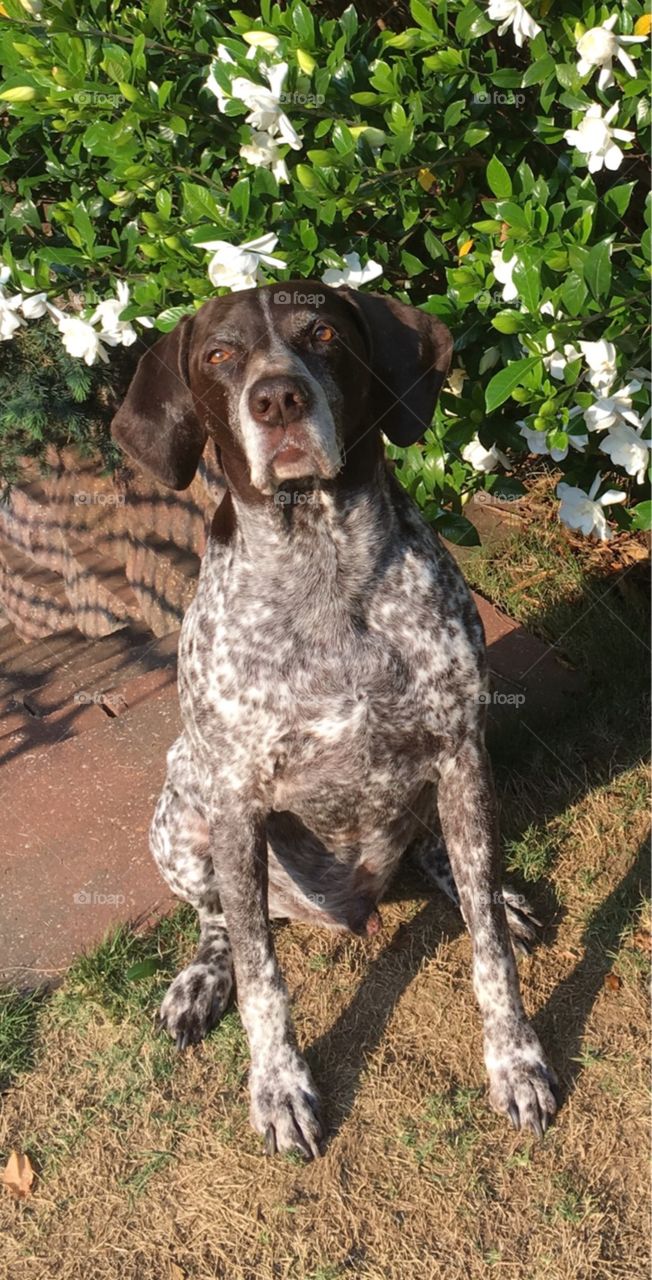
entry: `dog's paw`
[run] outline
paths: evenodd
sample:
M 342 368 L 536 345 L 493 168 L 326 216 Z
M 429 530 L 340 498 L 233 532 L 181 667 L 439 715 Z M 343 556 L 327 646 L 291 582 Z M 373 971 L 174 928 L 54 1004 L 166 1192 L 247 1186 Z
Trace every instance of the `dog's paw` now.
M 208 965 L 200 963 L 191 963 L 174 979 L 162 1002 L 157 1021 L 157 1029 L 166 1031 L 174 1039 L 179 1050 L 200 1042 L 217 1022 L 225 1010 L 231 992 L 232 978 L 230 965 Z
M 542 928 L 541 923 L 534 915 L 530 905 L 525 897 L 507 886 L 503 886 L 502 895 L 513 948 L 517 952 L 526 955 L 530 954 L 537 941 L 537 929 Z
M 320 1155 L 324 1133 L 320 1111 L 320 1101 L 307 1065 L 296 1051 L 288 1046 L 276 1057 L 252 1066 L 250 1077 L 251 1102 L 250 1115 L 252 1126 L 264 1139 L 265 1154 L 271 1155 L 281 1152 L 298 1151 L 309 1160 Z
M 488 1051 L 486 1057 L 490 1083 L 490 1103 L 496 1111 L 508 1115 L 514 1129 L 529 1130 L 539 1138 L 543 1136 L 558 1108 L 558 1085 L 556 1075 L 546 1061 L 542 1048 L 534 1033 L 530 1032 L 525 1043 L 516 1045 L 497 1056 Z

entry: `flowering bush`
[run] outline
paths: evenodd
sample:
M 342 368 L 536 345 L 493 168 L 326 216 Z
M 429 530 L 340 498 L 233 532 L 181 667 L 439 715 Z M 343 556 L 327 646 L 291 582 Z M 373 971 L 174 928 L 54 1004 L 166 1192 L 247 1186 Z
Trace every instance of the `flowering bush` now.
M 352 5 L 334 19 L 298 0 L 283 8 L 261 0 L 258 18 L 208 2 L 189 5 L 162 0 L 118 6 L 92 0 L 2 0 L 0 23 L 1 102 L 6 112 L 0 196 L 1 249 L 0 338 L 9 342 L 23 325 L 55 325 L 68 353 L 89 365 L 112 360 L 113 348 L 139 343 L 145 325 L 164 331 L 215 292 L 296 276 L 385 290 L 442 317 L 455 336 L 454 368 L 424 441 L 403 452 L 391 449 L 401 478 L 432 521 L 453 539 L 471 541 L 477 536 L 463 514 L 464 501 L 480 487 L 509 497 L 523 491 L 510 469 L 527 452 L 550 457 L 565 475 L 559 488 L 560 516 L 571 527 L 607 539 L 613 526 L 643 528 L 649 524 L 649 377 L 645 372 L 651 205 L 645 205 L 644 141 L 650 116 L 646 46 L 651 21 L 639 0 L 616 0 L 613 6 L 568 1 L 561 12 L 548 0 L 524 7 L 516 0 L 411 0 L 408 24 L 398 31 L 359 21 Z

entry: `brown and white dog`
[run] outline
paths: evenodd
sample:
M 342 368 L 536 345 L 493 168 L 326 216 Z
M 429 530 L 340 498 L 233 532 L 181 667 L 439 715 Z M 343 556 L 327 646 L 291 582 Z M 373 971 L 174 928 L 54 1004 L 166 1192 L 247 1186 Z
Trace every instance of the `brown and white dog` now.
M 487 676 L 482 627 L 458 568 L 386 467 L 380 431 L 401 447 L 414 443 L 428 426 L 451 355 L 451 335 L 433 316 L 384 297 L 328 288 L 318 282 L 293 281 L 211 300 L 145 353 L 112 429 L 118 443 L 157 479 L 177 489 L 189 485 L 208 437 L 217 447 L 229 490 L 216 515 L 194 601 L 184 619 L 179 650 L 179 688 L 184 731 L 169 753 L 167 778 L 151 828 L 151 848 L 166 882 L 200 914 L 200 945 L 193 962 L 174 980 L 162 1004 L 160 1020 L 181 1047 L 201 1039 L 223 1013 L 236 975 L 239 1008 L 251 1048 L 251 1119 L 269 1151 L 299 1149 L 309 1156 L 318 1154 L 324 1133 L 315 1086 L 294 1038 L 286 989 L 276 958 L 268 919 L 280 916 L 365 934 L 379 927 L 377 905 L 406 851 L 459 903 L 473 941 L 473 984 L 482 1013 L 491 1103 L 517 1126 L 542 1134 L 556 1109 L 555 1078 L 522 1008 L 512 943 L 528 946 L 534 933 L 526 907 L 502 888 L 494 793 L 484 740 Z

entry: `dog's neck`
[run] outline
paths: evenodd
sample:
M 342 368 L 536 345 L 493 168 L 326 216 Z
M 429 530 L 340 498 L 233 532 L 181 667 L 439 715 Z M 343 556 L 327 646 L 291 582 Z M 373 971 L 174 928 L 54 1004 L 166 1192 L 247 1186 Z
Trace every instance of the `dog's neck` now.
M 228 543 L 255 591 L 298 610 L 310 612 L 309 599 L 337 613 L 342 604 L 349 614 L 364 594 L 386 556 L 395 533 L 396 522 L 390 477 L 379 438 L 376 450 L 367 439 L 364 457 L 348 457 L 342 470 L 334 480 L 283 484 L 273 496 L 256 495 L 253 501 L 248 487 L 233 482 L 232 472 L 224 467 L 229 489 L 215 517 L 212 530 L 212 543 Z

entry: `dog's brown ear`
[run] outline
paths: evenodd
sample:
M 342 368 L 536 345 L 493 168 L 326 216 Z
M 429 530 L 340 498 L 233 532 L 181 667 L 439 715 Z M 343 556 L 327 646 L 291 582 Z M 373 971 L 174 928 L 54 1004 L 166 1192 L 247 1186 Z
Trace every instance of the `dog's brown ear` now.
M 207 439 L 206 433 L 196 416 L 188 383 L 188 352 L 194 317 L 183 318 L 175 328 L 157 341 L 141 358 L 124 400 L 111 425 L 112 436 L 124 451 L 158 481 L 174 489 L 185 489 L 192 481 Z
M 366 326 L 371 353 L 372 379 L 369 404 L 370 418 L 394 444 L 404 448 L 415 442 L 430 425 L 438 395 L 448 371 L 452 354 L 453 342 L 450 332 L 440 320 L 418 309 L 391 298 L 347 289 L 347 296 Z

